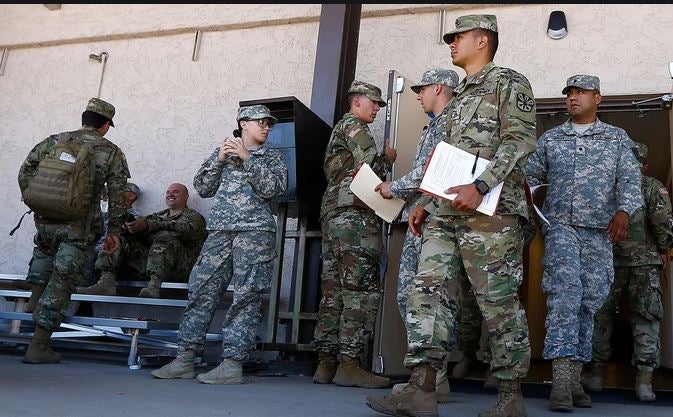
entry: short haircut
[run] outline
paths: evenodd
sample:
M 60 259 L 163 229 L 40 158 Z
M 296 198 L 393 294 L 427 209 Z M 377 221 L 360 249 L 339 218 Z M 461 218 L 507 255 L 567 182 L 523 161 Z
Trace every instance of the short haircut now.
M 499 42 L 498 39 L 498 33 L 490 30 L 481 28 L 478 28 L 474 30 L 478 36 L 485 35 L 488 39 L 488 51 L 492 61 L 497 51 Z
M 357 97 L 365 96 L 365 94 L 359 93 L 349 93 L 347 97 L 347 100 L 349 107 L 352 106 L 353 102 L 353 100 Z
M 106 122 L 110 121 L 110 119 L 106 117 L 92 111 L 87 110 L 82 113 L 82 125 L 92 127 L 97 129 L 102 127 Z

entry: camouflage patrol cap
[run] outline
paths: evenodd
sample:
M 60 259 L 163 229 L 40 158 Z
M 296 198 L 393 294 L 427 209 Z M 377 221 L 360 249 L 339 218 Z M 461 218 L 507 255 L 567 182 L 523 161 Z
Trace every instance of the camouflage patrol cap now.
M 364 95 L 373 101 L 378 103 L 380 107 L 385 107 L 386 103 L 381 96 L 381 89 L 374 85 L 365 82 L 354 80 L 351 85 L 347 93 L 362 94 Z
M 105 101 L 98 98 L 91 98 L 88 102 L 86 109 L 87 111 L 91 111 L 105 117 L 110 121 L 110 124 L 113 128 L 114 126 L 113 118 L 115 114 L 115 109 L 113 105 Z
M 566 87 L 562 90 L 562 94 L 565 96 L 571 87 L 575 87 L 580 88 L 586 90 L 595 90 L 600 92 L 600 81 L 598 77 L 590 75 L 578 74 L 579 75 L 574 75 L 568 78 Z
M 273 124 L 277 123 L 278 119 L 271 115 L 269 108 L 263 105 L 252 105 L 238 108 L 237 122 L 243 119 L 253 120 L 257 120 L 266 118 L 270 120 Z
M 135 193 L 138 197 L 140 196 L 140 192 L 139 188 L 136 184 L 129 182 L 127 182 L 126 185 L 125 190 L 131 192 Z
M 632 148 L 635 155 L 638 161 L 642 164 L 647 160 L 648 151 L 648 147 L 644 144 L 639 142 L 635 142 L 635 148 Z
M 416 94 L 420 93 L 422 87 L 433 84 L 441 84 L 453 89 L 457 87 L 458 83 L 458 75 L 455 71 L 443 68 L 434 68 L 424 72 L 420 82 L 417 84 L 410 87 Z
M 455 34 L 461 33 L 476 29 L 485 29 L 498 33 L 497 24 L 497 19 L 495 15 L 478 14 L 480 15 L 467 15 L 458 17 L 455 22 L 455 29 L 452 30 L 443 35 L 444 42 L 448 44 L 452 43 Z

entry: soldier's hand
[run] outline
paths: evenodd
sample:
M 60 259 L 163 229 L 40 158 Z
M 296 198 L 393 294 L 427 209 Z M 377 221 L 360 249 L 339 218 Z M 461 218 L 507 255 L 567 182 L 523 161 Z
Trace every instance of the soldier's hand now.
M 425 210 L 423 205 L 417 205 L 412 211 L 409 215 L 408 222 L 409 227 L 411 231 L 415 236 L 420 237 L 422 234 L 422 226 L 425 219 L 428 213 Z
M 397 155 L 397 154 L 396 150 L 389 146 L 389 144 L 385 147 L 384 152 L 384 153 L 390 161 L 392 163 L 394 163 L 396 159 Z
M 119 236 L 111 234 L 108 234 L 105 239 L 103 246 L 103 252 L 110 254 L 116 251 L 120 248 L 120 241 Z
M 144 230 L 148 227 L 147 223 L 144 219 L 140 218 L 135 220 L 134 221 L 125 223 L 125 226 L 127 230 L 131 233 L 136 233 L 140 232 Z
M 458 194 L 450 203 L 452 207 L 458 210 L 470 213 L 475 211 L 477 207 L 481 204 L 483 197 L 477 190 L 475 184 L 467 184 L 463 185 L 455 186 L 445 190 L 445 194 Z
M 626 238 L 628 233 L 629 219 L 629 215 L 625 212 L 620 210 L 613 216 L 608 225 L 608 231 L 610 240 L 613 244 L 617 244 Z
M 228 144 L 231 139 L 228 137 L 223 140 L 223 141 L 219 149 L 218 155 L 218 159 L 220 162 L 224 162 L 226 160 L 228 149 L 229 148 Z
M 391 192 L 390 182 L 382 182 L 375 187 L 374 191 L 376 191 L 385 199 L 391 199 L 393 198 L 393 194 Z

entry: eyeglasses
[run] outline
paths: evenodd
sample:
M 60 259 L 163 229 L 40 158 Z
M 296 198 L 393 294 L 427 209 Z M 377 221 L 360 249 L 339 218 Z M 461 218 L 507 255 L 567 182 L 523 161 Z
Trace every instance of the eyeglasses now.
M 273 128 L 273 124 L 268 120 L 270 119 L 257 119 L 256 121 L 257 123 L 262 129 L 267 128 L 270 130 Z

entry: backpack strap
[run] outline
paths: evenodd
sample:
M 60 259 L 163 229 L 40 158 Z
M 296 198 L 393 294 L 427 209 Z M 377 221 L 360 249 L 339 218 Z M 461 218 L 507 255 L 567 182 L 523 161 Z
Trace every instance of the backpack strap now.
M 17 229 L 19 229 L 23 220 L 26 215 L 32 213 L 32 209 L 30 210 L 29 210 L 22 215 L 17 225 L 9 232 L 9 236 L 13 236 L 13 235 Z

